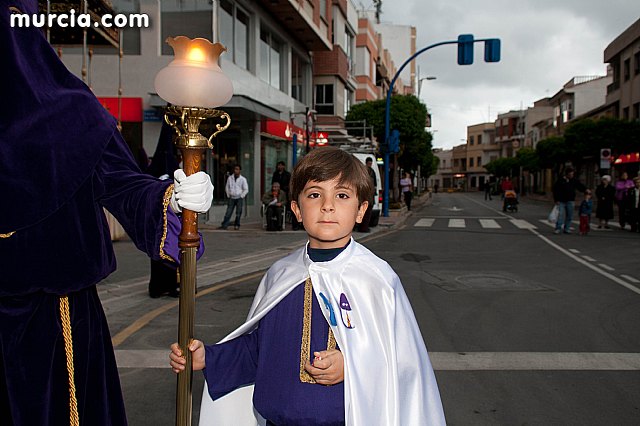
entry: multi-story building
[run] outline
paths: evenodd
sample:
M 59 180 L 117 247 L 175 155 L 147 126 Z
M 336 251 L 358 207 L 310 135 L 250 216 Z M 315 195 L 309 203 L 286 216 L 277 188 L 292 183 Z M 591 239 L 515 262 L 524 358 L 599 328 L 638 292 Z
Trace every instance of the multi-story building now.
M 612 69 L 612 80 L 607 87 L 606 98 L 607 105 L 612 105 L 615 118 L 640 120 L 640 19 L 638 19 L 608 45 L 604 51 L 604 62 L 609 64 Z
M 446 150 L 438 148 L 431 150 L 438 159 L 438 167 L 436 173 L 428 178 L 428 186 L 432 188 L 438 188 L 444 191 L 445 190 L 453 188 L 453 150 L 451 149 Z
M 452 147 L 452 188 L 460 190 L 466 190 L 468 185 L 467 176 L 468 169 L 467 158 L 467 143 Z
M 172 60 L 172 50 L 164 41 L 167 37 L 181 35 L 218 40 L 228 49 L 220 58 L 221 69 L 232 79 L 234 90 L 233 99 L 222 108 L 231 115 L 231 126 L 214 140 L 214 149 L 207 154 L 206 171 L 211 175 L 215 188 L 214 204 L 207 217 L 208 221 L 219 222 L 224 212 L 224 182 L 234 163 L 241 164 L 243 175 L 248 179 L 250 190 L 247 200 L 249 216 L 258 217 L 261 196 L 268 186 L 277 161 L 282 160 L 291 166 L 294 153 L 293 139 L 297 140 L 298 155 L 303 153 L 305 133 L 303 128 L 290 123 L 294 115 L 313 106 L 312 65 L 311 52 L 328 52 L 332 49 L 331 12 L 334 7 L 325 0 L 286 0 L 278 1 L 220 0 L 216 2 L 201 0 L 178 2 L 174 0 L 111 0 L 116 11 L 143 13 L 149 16 L 151 25 L 147 28 L 124 31 L 124 55 L 119 77 L 117 49 L 94 49 L 90 67 L 91 86 L 98 97 L 113 108 L 112 113 L 121 117 L 127 112 L 136 122 L 123 124 L 123 132 L 134 153 L 142 146 L 149 154 L 155 149 L 161 126 L 160 110 L 166 104 L 154 93 L 154 75 Z M 62 58 L 66 65 L 79 75 L 85 58 L 78 49 L 65 49 Z M 123 107 L 134 111 L 119 111 L 113 99 L 118 93 L 119 79 L 122 83 Z M 214 31 L 213 5 L 217 5 L 218 31 Z
M 495 122 L 495 142 L 499 144 L 500 148 L 500 157 L 514 157 L 518 149 L 523 146 L 525 135 L 525 124 L 526 110 L 517 110 L 497 115 Z
M 578 117 L 582 116 L 590 111 L 605 105 L 606 99 L 606 90 L 607 86 L 612 80 L 611 75 L 605 76 L 586 76 L 574 77 L 565 84 L 555 95 L 550 98 L 548 102 L 553 108 L 552 122 L 555 130 L 555 134 L 559 136 L 563 134 L 567 124 Z
M 489 177 L 489 175 L 484 166 L 491 161 L 499 158 L 500 150 L 500 146 L 495 141 L 495 127 L 494 123 L 482 123 L 473 125 L 467 127 L 467 134 L 466 157 L 468 190 L 482 190 Z
M 350 137 L 346 130 L 345 121 L 346 115 L 356 98 L 355 94 L 357 86 L 355 61 L 356 57 L 356 39 L 358 28 L 358 15 L 352 0 L 334 0 L 331 9 L 330 21 L 332 29 L 332 49 L 328 51 L 313 52 L 314 106 L 316 117 L 316 127 L 318 131 L 325 135 L 328 143 L 334 145 L 340 145 L 355 142 L 354 138 Z
M 415 26 L 401 25 L 385 22 L 374 23 L 375 30 L 382 36 L 385 49 L 389 51 L 397 67 L 400 67 L 410 57 L 416 53 L 416 40 L 417 34 Z M 411 61 L 401 72 L 399 78 L 395 84 L 398 85 L 397 92 L 403 94 L 415 94 L 416 90 L 415 86 L 416 82 L 416 61 Z M 395 73 L 391 74 L 392 79 Z

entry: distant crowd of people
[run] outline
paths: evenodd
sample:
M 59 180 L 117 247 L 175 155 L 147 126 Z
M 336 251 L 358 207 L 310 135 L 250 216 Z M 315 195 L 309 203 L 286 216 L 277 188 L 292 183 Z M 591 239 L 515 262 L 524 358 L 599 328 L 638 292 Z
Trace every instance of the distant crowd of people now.
M 614 184 L 610 175 L 603 175 L 595 191 L 595 213 L 598 229 L 610 229 L 609 223 L 614 217 L 614 207 L 617 205 L 620 229 L 625 230 L 628 223 L 631 232 L 640 232 L 640 176 L 629 180 L 628 173 L 622 172 Z M 556 181 L 553 187 L 553 196 L 558 212 L 555 222 L 555 234 L 570 233 L 576 195 L 576 191 L 584 192 L 584 197 L 579 206 L 580 225 L 579 229 L 580 235 L 586 235 L 590 229 L 590 218 L 593 211 L 593 192 L 584 185 L 574 176 L 575 171 L 572 167 L 567 167 L 562 177 Z

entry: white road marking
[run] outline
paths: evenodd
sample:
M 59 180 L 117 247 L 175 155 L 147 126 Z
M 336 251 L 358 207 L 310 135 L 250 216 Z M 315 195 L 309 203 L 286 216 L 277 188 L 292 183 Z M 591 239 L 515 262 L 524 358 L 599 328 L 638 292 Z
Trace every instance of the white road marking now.
M 604 271 L 596 266 L 579 257 L 555 243 L 534 229 L 530 229 L 530 233 L 531 232 L 549 245 L 567 256 L 589 268 L 603 276 L 620 285 L 626 288 L 639 295 L 640 295 L 640 289 L 613 275 L 608 272 Z
M 424 218 L 417 221 L 414 226 L 417 227 L 431 227 L 435 221 L 435 219 L 433 218 Z
M 536 229 L 538 228 L 534 225 L 525 220 L 521 219 L 511 219 L 510 221 L 512 224 L 520 229 Z
M 489 219 L 479 219 L 480 224 L 482 228 L 493 229 L 498 229 L 502 227 L 495 221 L 497 220 Z
M 589 256 L 585 255 L 583 255 L 582 258 L 590 262 L 596 262 L 596 259 L 593 258 Z
M 605 264 L 598 264 L 598 266 L 608 271 L 613 271 L 616 269 L 612 267 Z
M 640 280 L 637 279 L 631 276 L 627 275 L 621 275 L 621 277 L 626 279 L 631 282 L 636 283 L 640 283 Z
M 471 352 L 467 353 L 461 352 L 430 352 L 429 356 L 435 370 L 493 370 L 497 371 L 514 370 L 640 370 L 640 353 L 568 353 L 546 352 Z
M 569 249 L 569 251 L 575 254 L 579 254 L 581 252 L 577 249 Z
M 429 356 L 434 369 L 441 371 L 476 371 L 480 370 L 507 371 L 555 371 L 559 370 L 572 371 L 640 371 L 640 353 L 635 353 L 539 352 L 430 352 Z M 115 350 L 118 368 L 141 368 L 150 369 L 169 368 L 169 348 L 160 350 Z
M 448 226 L 450 228 L 465 228 L 466 226 L 465 219 L 449 219 Z

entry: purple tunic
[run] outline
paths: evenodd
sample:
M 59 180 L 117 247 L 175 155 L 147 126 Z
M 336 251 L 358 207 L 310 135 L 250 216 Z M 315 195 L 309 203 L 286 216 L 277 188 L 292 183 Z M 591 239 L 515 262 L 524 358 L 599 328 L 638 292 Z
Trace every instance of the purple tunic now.
M 304 383 L 299 380 L 299 369 L 303 316 L 304 294 L 304 282 L 289 294 L 262 319 L 254 332 L 221 344 L 206 346 L 206 368 L 204 372 L 210 395 L 214 400 L 239 387 L 255 383 L 253 402 L 258 412 L 271 423 L 277 425 L 344 425 L 344 384 L 340 383 L 332 386 Z M 317 300 L 313 296 L 311 330 L 311 358 L 314 351 L 326 350 L 329 328 Z M 336 257 L 345 248 L 324 250 L 308 249 L 312 261 L 327 261 Z
M 44 37 L 40 28 L 12 28 L 10 22 L 12 10 L 30 14 L 37 13 L 37 2 L 33 0 L 0 0 L 0 83 L 0 184 L 3 200 L 0 217 L 0 255 L 3 265 L 0 283 L 0 423 L 22 425 L 69 425 L 69 387 L 59 308 L 60 295 L 68 295 L 73 342 L 74 377 L 80 425 L 127 425 L 109 329 L 94 285 L 115 270 L 116 264 L 103 207 L 113 213 L 139 249 L 158 259 L 164 224 L 163 200 L 169 183 L 141 174 L 113 119 L 86 86 L 66 69 Z M 181 224 L 169 209 L 167 216 L 166 254 L 177 260 L 177 232 Z

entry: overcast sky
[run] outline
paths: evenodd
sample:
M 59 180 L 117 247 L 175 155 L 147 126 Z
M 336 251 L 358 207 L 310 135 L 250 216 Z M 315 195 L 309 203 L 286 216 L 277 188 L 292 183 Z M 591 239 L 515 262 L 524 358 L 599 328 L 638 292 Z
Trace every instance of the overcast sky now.
M 606 75 L 606 66 L 603 62 L 603 52 L 608 44 L 640 17 L 640 6 L 637 0 L 487 0 L 383 0 L 381 21 L 417 27 L 417 50 L 441 41 L 456 40 L 459 34 L 472 34 L 477 38 L 501 38 L 502 57 L 500 62 L 488 64 L 483 61 L 483 43 L 475 43 L 475 64 L 468 66 L 457 66 L 457 49 L 455 45 L 440 46 L 426 52 L 417 58 L 421 77 L 436 76 L 436 80 L 422 82 L 421 97 L 432 115 L 433 147 L 450 148 L 465 142 L 467 126 L 495 120 L 498 113 L 532 106 L 534 101 L 554 94 L 574 76 Z M 372 6 L 372 0 L 353 0 L 358 8 Z M 397 67 L 408 58 L 394 58 Z

